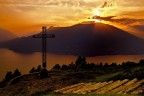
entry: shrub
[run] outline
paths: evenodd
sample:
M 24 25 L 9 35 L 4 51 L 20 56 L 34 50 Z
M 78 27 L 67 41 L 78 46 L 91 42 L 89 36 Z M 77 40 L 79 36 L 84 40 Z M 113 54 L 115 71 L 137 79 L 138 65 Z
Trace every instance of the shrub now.
M 17 69 L 16 69 L 13 74 L 13 78 L 14 78 L 21 75 L 20 71 Z
M 11 80 L 13 76 L 12 73 L 13 72 L 7 72 L 4 80 L 6 82 Z

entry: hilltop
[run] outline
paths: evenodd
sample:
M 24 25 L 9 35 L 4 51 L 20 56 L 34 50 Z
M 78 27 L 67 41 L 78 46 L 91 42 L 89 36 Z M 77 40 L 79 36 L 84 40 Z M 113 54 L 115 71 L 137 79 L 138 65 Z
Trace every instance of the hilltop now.
M 60 92 L 55 90 L 62 90 L 60 89 L 66 87 L 66 90 L 61 92 L 65 92 L 64 95 L 68 92 L 71 92 L 67 94 L 71 94 L 72 91 L 69 90 L 76 90 L 74 89 L 69 89 L 73 87 L 70 87 L 68 90 L 67 86 L 76 86 L 73 84 L 87 84 L 83 86 L 87 86 L 88 83 L 88 85 L 93 86 L 90 84 L 102 84 L 99 82 L 101 82 L 107 85 L 109 81 L 113 85 L 112 89 L 108 89 L 111 90 L 111 91 L 116 89 L 114 88 L 119 86 L 118 90 L 122 90 L 121 89 L 121 87 L 127 88 L 127 96 L 132 92 L 136 92 L 134 91 L 139 90 L 138 92 L 139 96 L 144 94 L 144 89 L 143 91 L 144 85 L 144 75 L 143 77 L 144 71 L 144 60 L 141 60 L 138 64 L 133 62 L 126 62 L 121 65 L 117 65 L 113 63 L 109 65 L 105 64 L 103 65 L 99 64 L 101 65 L 88 64 L 86 65 L 87 67 L 82 66 L 77 69 L 78 68 L 72 70 L 71 68 L 74 68 L 72 64 L 71 64 L 66 67 L 66 65 L 64 65 L 60 67 L 56 67 L 57 65 L 50 71 L 49 72 L 49 77 L 45 79 L 40 79 L 39 73 L 28 74 L 19 78 L 16 79 L 12 82 L 8 86 L 4 88 L 0 88 L 0 96 L 11 96 L 11 94 L 15 95 L 16 96 L 41 96 L 46 95 L 46 96 L 50 94 L 53 96 L 58 95 L 60 95 L 61 91 Z M 111 88 L 112 87 L 109 87 L 107 88 L 105 85 L 106 89 Z M 82 89 L 78 87 L 80 89 L 78 90 L 82 90 L 84 89 Z M 110 96 L 108 95 L 102 95 L 105 96 Z M 94 96 L 98 96 L 96 95 L 91 95 Z M 105 90 L 106 92 L 109 90 Z M 100 89 L 101 91 L 103 90 L 101 89 Z M 96 93 L 98 92 L 96 91 L 95 91 Z M 116 96 L 114 95 L 113 95 L 111 96 Z M 87 89 L 86 89 L 85 90 L 89 90 Z M 123 90 L 122 93 L 123 95 Z M 123 85 L 124 83 L 124 87 Z

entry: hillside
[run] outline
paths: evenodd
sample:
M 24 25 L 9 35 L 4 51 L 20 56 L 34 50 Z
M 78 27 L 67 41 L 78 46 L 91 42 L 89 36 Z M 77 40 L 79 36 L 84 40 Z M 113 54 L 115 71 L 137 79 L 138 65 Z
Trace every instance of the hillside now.
M 90 23 L 88 24 L 79 24 L 67 27 L 51 27 L 47 30 L 47 34 L 55 34 L 56 37 L 54 38 L 48 38 L 47 43 L 47 50 L 49 53 L 62 54 L 76 55 L 83 56 L 89 56 L 108 55 L 129 55 L 134 54 L 132 55 L 139 54 L 143 54 L 144 52 L 144 39 L 139 38 L 113 26 L 105 24 L 99 23 Z M 24 53 L 40 52 L 41 50 L 41 39 L 36 38 L 32 38 L 32 36 L 30 36 L 28 37 L 18 38 L 18 39 L 7 42 L 0 45 L 0 47 L 8 48 L 17 52 Z
M 0 28 L 0 42 L 4 42 L 10 40 L 17 38 L 17 36 L 9 31 L 4 29 Z
M 115 96 L 115 94 L 122 94 L 117 96 L 143 96 L 144 92 L 144 75 L 143 77 L 144 71 L 144 60 L 141 60 L 138 64 L 133 62 L 127 62 L 120 65 L 110 64 L 112 65 L 95 65 L 95 68 L 93 64 L 87 64 L 87 68 L 84 68 L 84 70 L 72 70 L 70 69 L 54 70 L 49 71 L 49 77 L 45 79 L 40 79 L 39 73 L 29 74 L 21 76 L 20 77 L 15 79 L 10 83 L 8 83 L 9 85 L 4 88 L 0 88 L 0 96 L 11 96 L 12 93 L 15 96 L 44 96 L 58 96 L 62 94 L 65 94 L 61 96 L 67 96 L 67 94 L 70 94 L 70 96 L 78 96 L 75 94 L 85 94 L 84 96 L 90 95 L 91 96 L 99 96 L 99 95 L 96 94 L 101 94 L 100 96 L 111 96 Z M 114 95 L 109 95 L 109 94 L 113 94 Z M 71 66 L 73 65 L 68 65 Z M 128 95 L 123 95 L 126 94 Z M 134 95 L 137 94 L 139 95 Z

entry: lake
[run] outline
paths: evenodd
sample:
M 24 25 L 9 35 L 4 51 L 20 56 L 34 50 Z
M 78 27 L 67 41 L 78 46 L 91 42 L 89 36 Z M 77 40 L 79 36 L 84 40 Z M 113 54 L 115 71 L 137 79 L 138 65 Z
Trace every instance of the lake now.
M 1 81 L 4 77 L 6 73 L 6 72 L 10 71 L 14 72 L 13 71 L 18 68 L 22 74 L 25 74 L 29 72 L 29 70 L 33 67 L 37 67 L 40 63 L 41 65 L 41 54 L 40 52 L 36 52 L 31 54 L 23 54 L 17 53 L 11 50 L 5 49 L 0 49 L 0 79 Z M 113 62 L 120 63 L 128 61 L 132 61 L 137 62 L 141 59 L 144 59 L 144 55 L 112 55 L 110 56 L 101 56 L 91 57 L 87 57 L 87 62 L 92 63 L 90 62 L 98 63 L 102 62 L 103 63 L 111 63 Z M 71 62 L 75 62 L 75 61 L 77 58 L 77 56 L 67 55 L 59 55 L 51 54 L 47 54 L 47 68 L 50 70 L 55 64 L 59 64 L 61 65 L 66 64 L 70 64 Z

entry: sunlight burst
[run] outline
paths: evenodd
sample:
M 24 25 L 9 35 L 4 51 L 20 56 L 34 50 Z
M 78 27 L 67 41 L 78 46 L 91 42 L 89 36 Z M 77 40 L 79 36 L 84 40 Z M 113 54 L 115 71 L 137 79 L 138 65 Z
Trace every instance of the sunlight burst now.
M 95 22 L 102 22 L 98 19 L 94 19 Z
M 99 8 L 98 8 L 94 10 L 93 9 L 93 14 L 97 16 L 100 16 L 101 13 Z M 95 22 L 100 22 L 102 21 L 98 19 L 94 19 Z
M 94 13 L 96 16 L 100 16 L 100 9 L 99 11 L 98 9 L 94 11 Z

